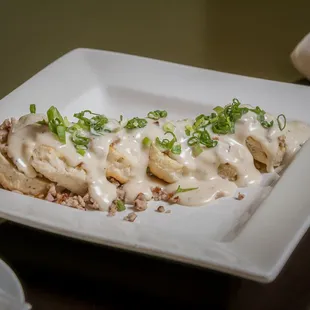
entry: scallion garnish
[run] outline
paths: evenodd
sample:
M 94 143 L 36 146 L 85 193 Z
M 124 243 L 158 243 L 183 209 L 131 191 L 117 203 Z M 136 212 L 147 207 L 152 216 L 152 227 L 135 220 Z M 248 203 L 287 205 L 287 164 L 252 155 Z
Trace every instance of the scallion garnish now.
M 193 145 L 192 149 L 192 153 L 194 157 L 198 157 L 203 151 L 203 150 L 200 145 L 201 144 L 197 144 Z
M 196 190 L 200 187 L 192 188 L 184 188 L 184 189 L 180 187 L 180 184 L 175 192 L 175 194 L 179 193 L 186 192 L 194 190 Z
M 142 128 L 146 126 L 147 125 L 147 121 L 146 120 L 142 118 L 134 117 L 134 118 L 128 121 L 125 127 L 125 128 L 129 129 Z
M 34 104 L 30 104 L 30 112 L 31 114 L 35 114 L 36 112 L 36 105 Z
M 267 121 L 265 117 L 266 112 L 259 107 L 258 106 L 254 109 L 249 109 L 249 111 L 251 111 L 257 114 L 257 119 L 264 128 L 269 128 L 273 126 L 274 122 L 273 120 L 270 122 Z
M 193 127 L 189 125 L 186 125 L 185 128 L 185 134 L 188 136 L 190 136 L 192 131 L 193 131 Z
M 214 133 L 221 134 L 225 134 L 234 133 L 235 127 L 235 122 L 241 118 L 244 114 L 248 112 L 248 108 L 244 107 L 240 107 L 240 103 L 238 99 L 233 99 L 232 104 L 228 105 L 223 108 L 223 107 L 218 106 L 214 108 L 214 112 L 209 115 L 202 114 L 197 117 L 193 125 L 193 129 L 196 131 L 199 129 L 204 128 L 210 125 Z M 188 136 L 188 131 L 186 133 Z
M 57 135 L 59 139 L 61 142 L 66 143 L 66 127 L 64 126 L 58 126 L 56 127 L 57 133 Z
M 156 111 L 149 112 L 147 115 L 147 117 L 151 119 L 158 120 L 158 119 L 167 117 L 167 111 L 163 110 L 154 110 Z
M 84 130 L 88 130 L 89 131 L 94 135 L 101 135 L 107 132 L 111 132 L 112 131 L 106 128 L 105 128 L 108 122 L 108 118 L 106 116 L 95 113 L 89 110 L 84 110 L 79 113 L 75 113 L 74 116 L 75 117 L 79 119 L 78 123 Z M 88 118 L 84 115 L 87 114 L 94 115 L 90 118 Z
M 118 212 L 121 212 L 126 210 L 126 208 L 124 202 L 121 200 L 116 200 L 116 207 Z
M 174 143 L 177 142 L 177 139 L 174 133 L 170 131 L 168 131 L 164 134 L 171 134 L 173 138 L 171 140 L 164 138 L 161 142 L 160 140 L 157 136 L 156 141 L 156 145 L 163 151 L 170 151 L 174 154 L 179 155 L 181 152 L 181 145 L 177 144 Z
M 165 132 L 169 132 L 169 131 L 173 132 L 175 128 L 175 126 L 170 122 L 168 122 L 163 125 L 163 129 Z
M 196 130 L 204 126 L 207 126 L 209 123 L 210 116 L 207 116 L 203 114 L 202 114 L 198 116 L 195 121 L 192 127 L 195 131 Z
M 217 114 L 218 114 L 222 113 L 224 110 L 224 108 L 219 106 L 218 106 L 213 109 Z
M 210 135 L 206 128 L 201 129 L 203 130 L 198 130 L 194 132 L 192 136 L 187 140 L 188 145 L 193 147 L 194 146 L 202 144 L 208 148 L 212 148 L 216 146 L 218 143 L 218 141 L 216 140 L 211 139 Z M 193 156 L 198 156 L 202 151 L 202 149 L 196 147 L 196 152 L 195 150 L 196 155 Z
M 241 117 L 249 111 L 249 109 L 245 107 L 240 107 L 241 104 L 238 99 L 234 98 L 231 104 L 224 107 L 224 108 L 218 106 L 213 110 L 216 112 L 216 116 L 211 114 L 211 116 L 209 120 L 210 124 L 212 124 L 212 130 L 214 133 L 221 134 L 225 134 L 234 133 L 235 131 L 235 124 L 237 120 L 241 119 Z
M 86 137 L 83 133 L 84 132 L 80 131 L 77 130 L 73 132 L 71 138 L 72 142 L 76 145 L 82 145 L 86 147 L 87 147 L 89 142 L 90 142 L 90 138 Z
M 76 131 L 81 130 L 79 131 L 83 130 L 83 126 L 82 128 L 78 123 L 74 123 L 73 125 L 67 128 L 67 132 L 71 133 L 71 134 Z
M 77 153 L 78 153 L 83 156 L 85 155 L 87 148 L 86 146 L 82 145 L 75 145 L 75 146 Z
M 66 143 L 66 126 L 63 118 L 56 107 L 52 106 L 47 112 L 47 117 L 48 119 L 47 123 L 50 130 L 50 131 L 54 133 L 62 143 Z M 46 124 L 46 120 L 39 123 L 42 124 Z
M 71 127 L 67 128 L 67 130 L 70 134 L 71 132 L 71 140 L 73 143 L 75 147 L 77 152 L 81 155 L 84 156 L 87 149 L 88 149 L 88 145 L 90 141 L 90 138 L 87 137 L 83 131 L 82 127 L 78 124 L 73 124 Z
M 281 115 L 278 115 L 277 119 L 278 125 L 280 130 L 283 131 L 286 126 L 286 118 L 284 114 L 279 114 Z M 281 123 L 280 118 L 281 117 L 283 121 L 283 124 Z
M 265 119 L 265 111 L 258 107 L 254 109 L 250 109 L 247 107 L 240 107 L 241 103 L 238 99 L 234 98 L 232 101 L 232 103 L 224 107 L 218 106 L 214 108 L 214 112 L 209 115 L 202 114 L 196 117 L 196 119 L 192 127 L 194 131 L 191 137 L 188 141 L 188 145 L 196 145 L 200 140 L 205 141 L 205 143 L 201 143 L 209 147 L 214 147 L 218 142 L 210 142 L 211 139 L 209 139 L 208 135 L 203 129 L 209 126 L 211 126 L 212 131 L 217 134 L 233 134 L 235 131 L 235 125 L 238 120 L 242 118 L 243 115 L 251 111 L 257 114 L 257 119 L 264 128 L 268 128 L 272 127 L 274 123 L 273 121 L 269 122 Z M 190 133 L 189 128 L 185 128 L 185 133 L 188 137 Z M 199 133 L 204 132 L 203 135 Z
M 103 115 L 97 115 L 92 118 L 92 122 L 90 126 L 90 132 L 94 135 L 101 135 L 104 133 L 109 133 L 112 131 L 109 129 L 104 127 L 108 123 L 108 119 Z
M 66 127 L 69 127 L 71 124 L 66 116 L 65 118 L 64 116 L 64 123 Z
M 85 117 L 86 112 L 87 113 L 91 114 L 93 113 L 89 110 L 85 110 L 74 114 L 74 117 L 79 119 L 78 124 L 84 129 L 90 131 L 90 124 L 91 122 L 89 118 Z
M 181 146 L 180 144 L 176 144 L 172 146 L 171 151 L 172 153 L 177 155 L 181 154 Z
M 143 146 L 148 147 L 150 146 L 152 142 L 151 139 L 150 139 L 147 137 L 145 137 L 142 141 Z

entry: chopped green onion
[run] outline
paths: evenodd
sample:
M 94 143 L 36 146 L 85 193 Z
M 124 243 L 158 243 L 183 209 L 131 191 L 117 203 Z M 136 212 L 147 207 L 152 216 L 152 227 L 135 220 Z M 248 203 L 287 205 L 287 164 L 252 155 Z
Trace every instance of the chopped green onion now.
M 257 120 L 261 123 L 262 127 L 267 128 L 269 128 L 273 126 L 274 123 L 273 119 L 271 122 L 266 121 L 265 116 L 266 112 L 259 107 L 258 106 L 254 109 L 248 109 L 251 111 L 257 114 Z
M 158 120 L 158 119 L 167 117 L 167 111 L 163 110 L 162 111 L 160 110 L 154 110 L 156 111 L 149 112 L 147 115 L 147 117 L 151 119 Z
M 219 106 L 218 106 L 213 109 L 217 114 L 218 114 L 222 113 L 224 110 L 224 108 Z
M 173 132 L 175 128 L 175 126 L 170 122 L 168 122 L 163 125 L 163 130 L 166 132 L 170 131 Z
M 215 133 L 219 134 L 223 134 L 234 133 L 234 128 L 229 116 L 225 116 L 225 114 L 220 114 L 218 117 L 218 119 L 216 123 L 215 121 L 213 125 L 212 126 L 212 131 Z
M 128 121 L 125 127 L 125 128 L 129 129 L 142 128 L 146 126 L 147 125 L 147 121 L 144 119 L 136 117 L 134 117 L 134 118 Z
M 117 200 L 116 203 L 116 207 L 118 212 L 121 212 L 126 210 L 126 208 L 124 202 L 121 200 Z
M 178 155 L 181 154 L 181 145 L 180 144 L 176 144 L 178 145 L 174 145 L 171 149 L 171 152 L 174 154 Z
M 35 114 L 36 112 L 36 105 L 34 104 L 30 104 L 30 112 L 31 114 Z
M 60 141 L 66 141 L 66 127 L 64 126 L 57 126 L 56 131 L 57 129 L 57 134 L 59 138 Z
M 212 140 L 209 133 L 205 127 L 203 130 L 195 131 L 192 136 L 188 139 L 187 143 L 188 145 L 193 147 L 197 145 L 199 146 L 201 144 L 209 148 L 211 148 L 215 147 L 218 143 L 218 141 L 216 140 Z M 195 153 L 198 154 L 194 156 L 198 156 L 202 151 L 202 149 L 196 147 Z
M 80 145 L 87 146 L 90 141 L 90 138 L 87 137 L 83 135 L 83 133 L 78 131 L 74 131 L 71 137 L 72 142 L 76 145 Z
M 54 133 L 62 143 L 66 143 L 66 137 L 65 132 L 66 128 L 63 117 L 61 115 L 56 107 L 53 106 L 49 108 L 49 109 L 47 112 L 48 121 L 47 123 L 49 127 L 50 131 Z
M 241 103 L 238 99 L 234 98 L 232 101 L 232 104 L 225 106 L 224 108 L 220 107 L 217 107 L 213 110 L 217 113 L 216 114 L 213 118 L 211 113 L 211 117 L 210 122 L 212 125 L 212 130 L 214 133 L 221 134 L 225 134 L 234 133 L 235 129 L 235 125 L 236 121 L 240 119 L 242 116 L 248 112 L 248 108 L 244 107 L 240 107 Z
M 273 120 L 270 122 L 269 122 L 265 120 L 263 121 L 261 121 L 261 123 L 262 127 L 267 128 L 269 128 L 273 126 L 274 122 Z
M 78 123 L 74 123 L 73 125 L 67 128 L 67 131 L 70 133 L 72 133 L 78 130 L 82 130 L 83 129 Z
M 199 137 L 197 137 L 193 135 L 191 138 L 189 138 L 187 142 L 189 146 L 192 146 L 198 144 L 200 142 Z
M 64 123 L 66 127 L 69 127 L 71 125 L 67 117 L 64 117 Z
M 111 132 L 109 129 L 105 128 L 109 120 L 108 119 L 105 115 L 101 115 L 93 112 L 89 110 L 85 110 L 78 113 L 75 113 L 74 116 L 75 117 L 79 119 L 78 124 L 84 129 L 91 132 L 94 135 L 101 135 L 105 133 L 106 132 Z M 95 115 L 88 119 L 85 115 L 86 113 L 91 115 Z
M 82 129 L 88 131 L 90 131 L 90 126 L 86 124 L 84 120 L 80 120 L 75 124 L 77 125 Z
M 88 148 L 82 145 L 75 145 L 75 146 L 77 153 L 78 153 L 83 156 L 85 155 L 87 149 Z
M 91 122 L 89 118 L 85 117 L 85 114 L 88 113 L 92 115 L 93 113 L 89 110 L 85 110 L 74 114 L 74 117 L 79 119 L 78 123 L 79 123 L 80 126 L 89 131 L 90 131 L 90 124 Z
M 195 121 L 192 127 L 193 127 L 194 130 L 196 130 L 200 128 L 200 127 L 207 126 L 209 123 L 209 119 L 210 117 L 203 114 L 202 114 L 198 116 Z
M 163 139 L 161 142 L 160 140 L 157 136 L 155 141 L 157 146 L 161 148 L 163 152 L 164 151 L 167 151 L 171 149 L 175 141 L 174 140 L 173 138 L 171 141 L 167 139 Z
M 99 115 L 92 117 L 92 121 L 90 127 L 90 132 L 94 135 L 102 135 L 102 134 L 107 132 L 110 133 L 111 131 L 110 129 L 106 128 L 105 127 L 108 122 L 108 119 L 103 115 Z
M 188 137 L 189 135 L 190 137 L 191 131 L 193 131 L 193 130 L 192 126 L 188 125 L 186 125 L 185 128 L 185 133 Z
M 170 134 L 174 137 L 171 140 L 167 139 L 166 138 L 161 141 L 160 140 L 157 136 L 156 141 L 156 145 L 163 151 L 171 151 L 172 153 L 177 154 L 177 155 L 181 153 L 181 147 L 179 144 L 175 145 L 175 142 L 177 142 L 177 139 L 174 133 L 170 131 L 168 131 L 164 134 Z
M 214 112 L 207 116 L 203 114 L 197 116 L 193 126 L 194 131 L 200 130 L 210 125 L 213 132 L 219 134 L 231 134 L 235 132 L 235 123 L 245 114 L 251 111 L 257 114 L 257 119 L 265 129 L 273 126 L 273 121 L 269 122 L 265 120 L 265 111 L 264 111 L 258 107 L 254 109 L 250 109 L 247 107 L 240 107 L 241 103 L 238 99 L 234 98 L 232 101 L 232 103 L 224 107 L 218 106 L 214 108 Z M 189 130 L 186 130 L 185 134 L 189 135 Z M 190 141 L 197 140 L 198 139 L 193 139 Z
M 200 141 L 199 142 L 204 145 L 209 148 L 215 147 L 218 143 L 218 141 L 216 140 L 212 140 L 210 136 L 210 135 L 206 129 L 205 130 L 200 132 L 200 138 L 199 136 Z
M 238 99 L 234 98 L 232 101 L 232 103 L 224 107 L 225 108 L 217 106 L 214 110 L 217 113 L 212 113 L 209 119 L 209 123 L 212 124 L 212 132 L 219 134 L 227 134 L 235 132 L 235 124 L 242 116 L 248 112 L 248 108 L 244 107 L 240 107 L 241 103 Z
M 286 118 L 284 114 L 279 114 L 281 115 L 278 115 L 277 119 L 278 125 L 280 130 L 283 131 L 286 126 Z M 280 117 L 282 117 L 283 121 L 283 125 L 280 121 Z
M 195 144 L 192 148 L 192 152 L 194 157 L 198 157 L 203 151 L 203 150 L 199 144 Z
M 188 188 L 182 189 L 180 186 L 180 184 L 175 192 L 175 194 L 179 193 L 186 192 L 194 190 L 196 190 L 200 187 L 192 188 Z
M 47 121 L 45 120 L 41 120 L 43 121 L 38 121 L 37 124 L 44 125 L 48 125 Z
M 73 143 L 75 147 L 77 152 L 81 155 L 84 156 L 88 147 L 89 141 L 90 143 L 90 138 L 86 137 L 81 128 L 78 124 L 75 124 L 66 130 L 71 133 L 71 140 Z
M 142 141 L 143 146 L 148 147 L 150 146 L 152 142 L 151 139 L 150 139 L 147 137 L 145 137 Z

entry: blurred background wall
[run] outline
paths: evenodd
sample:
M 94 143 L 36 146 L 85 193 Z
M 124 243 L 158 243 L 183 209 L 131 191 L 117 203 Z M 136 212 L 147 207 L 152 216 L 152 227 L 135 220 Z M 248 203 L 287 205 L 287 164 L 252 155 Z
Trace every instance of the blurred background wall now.
M 300 77 L 290 63 L 289 55 L 296 44 L 310 29 L 310 0 L 287 1 L 283 0 L 262 0 L 258 1 L 244 0 L 227 1 L 217 0 L 70 0 L 0 0 L 0 99 L 51 62 L 65 53 L 77 47 L 84 47 L 117 51 L 175 62 L 194 66 L 283 81 L 294 81 Z

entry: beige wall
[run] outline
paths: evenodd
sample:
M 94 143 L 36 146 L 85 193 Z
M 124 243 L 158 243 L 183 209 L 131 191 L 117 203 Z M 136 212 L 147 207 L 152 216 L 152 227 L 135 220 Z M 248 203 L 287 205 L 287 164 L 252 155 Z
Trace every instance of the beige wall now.
M 76 47 L 85 47 L 112 50 L 166 60 L 196 66 L 285 81 L 295 81 L 299 76 L 290 63 L 289 55 L 294 46 L 310 29 L 310 0 L 288 1 L 290 5 L 284 3 L 286 1 L 268 0 L 253 1 L 249 0 L 236 1 L 196 0 L 100 0 L 0 0 L 0 36 L 1 40 L 0 59 L 0 98 L 12 90 L 56 58 Z

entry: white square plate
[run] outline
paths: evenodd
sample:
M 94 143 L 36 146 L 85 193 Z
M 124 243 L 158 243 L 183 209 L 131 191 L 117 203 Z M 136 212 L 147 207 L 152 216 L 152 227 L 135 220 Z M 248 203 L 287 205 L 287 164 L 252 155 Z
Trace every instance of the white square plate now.
M 146 212 L 139 213 L 137 220 L 133 223 L 123 221 L 124 213 L 108 218 L 106 212 L 86 212 L 9 192 L 4 190 L 0 191 L 0 217 L 48 231 L 94 242 L 145 253 L 214 269 L 263 282 L 270 282 L 275 278 L 309 226 L 310 204 L 310 160 L 310 144 L 307 143 L 302 149 L 275 186 L 255 187 L 243 189 L 246 194 L 246 199 L 238 201 L 232 198 L 221 199 L 205 207 L 193 208 L 178 206 L 169 206 L 172 214 L 161 214 L 154 211 L 154 207 L 150 207 Z M 38 112 L 44 112 L 52 105 L 58 106 L 61 113 L 69 116 L 78 111 L 88 109 L 114 117 L 124 114 L 129 117 L 145 115 L 149 110 L 165 108 L 171 118 L 193 117 L 209 110 L 215 106 L 227 104 L 236 97 L 243 103 L 262 106 L 266 111 L 276 114 L 283 113 L 293 119 L 310 122 L 310 88 L 301 86 L 227 74 L 149 59 L 110 52 L 85 49 L 77 49 L 60 58 L 37 74 L 2 100 L 0 106 L 1 119 L 13 116 L 17 117 L 27 113 L 30 104 L 36 103 Z M 267 186 L 271 182 L 266 180 Z

